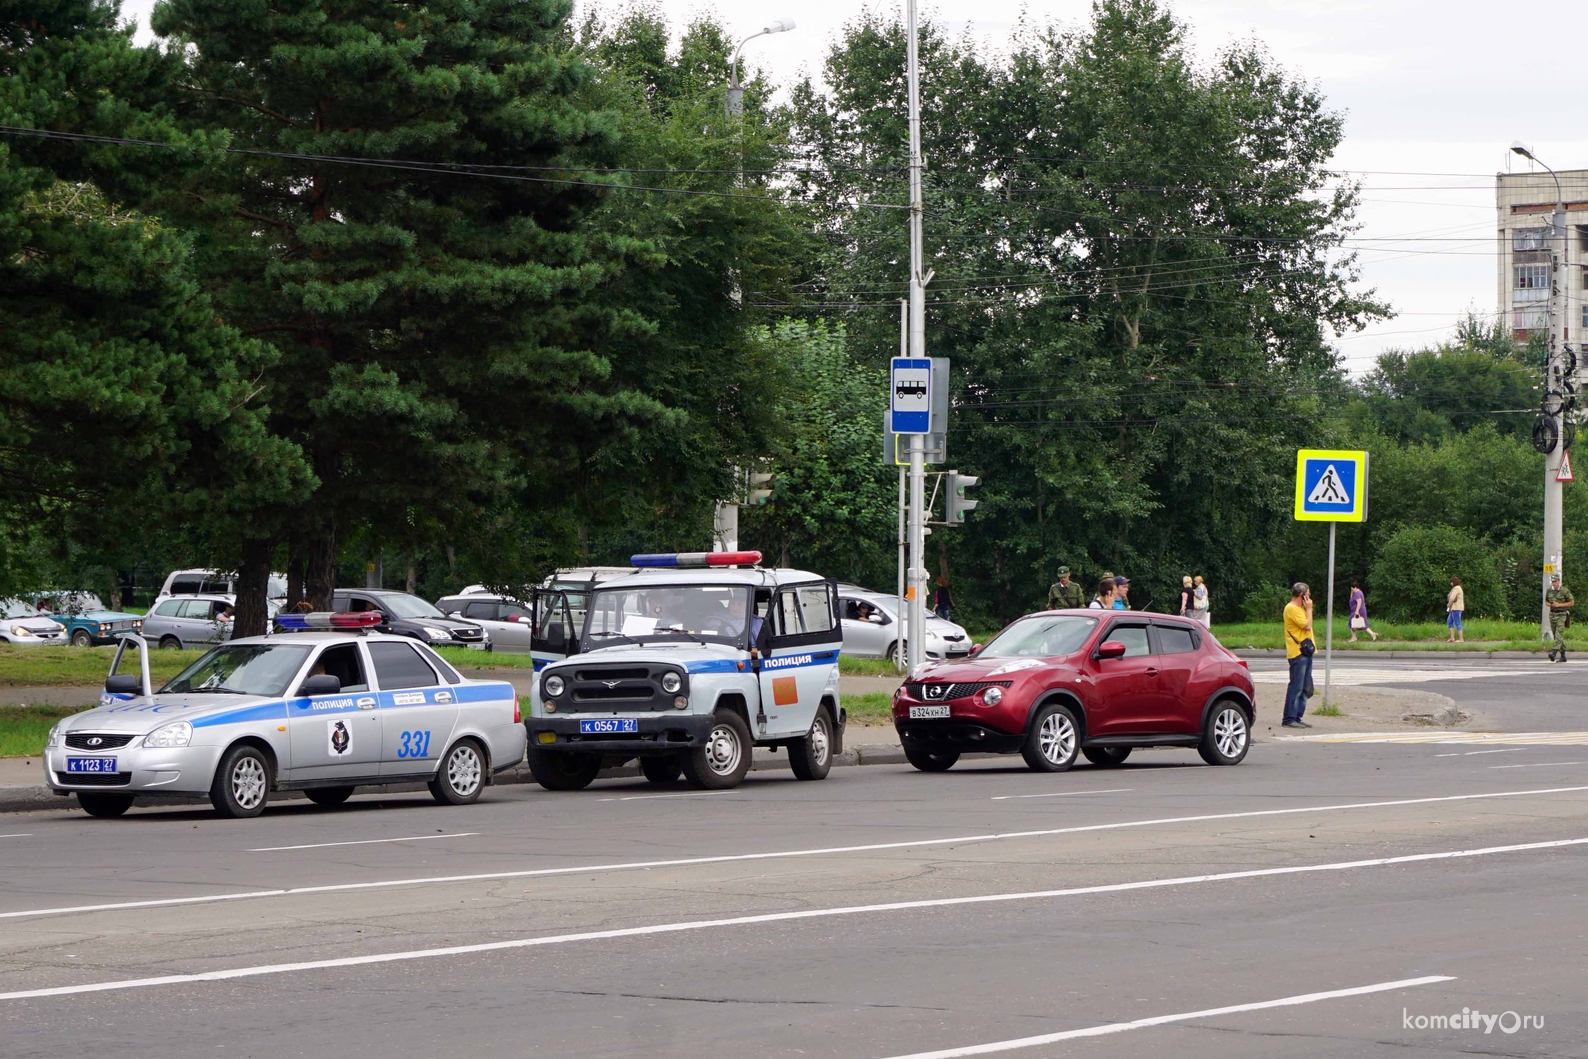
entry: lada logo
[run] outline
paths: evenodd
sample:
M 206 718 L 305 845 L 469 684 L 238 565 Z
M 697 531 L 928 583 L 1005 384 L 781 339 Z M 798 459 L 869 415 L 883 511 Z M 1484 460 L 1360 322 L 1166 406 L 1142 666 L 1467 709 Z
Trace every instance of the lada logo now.
M 86 742 L 87 745 L 91 747 L 96 747 L 102 745 L 103 741 L 101 737 L 95 736 L 89 738 Z

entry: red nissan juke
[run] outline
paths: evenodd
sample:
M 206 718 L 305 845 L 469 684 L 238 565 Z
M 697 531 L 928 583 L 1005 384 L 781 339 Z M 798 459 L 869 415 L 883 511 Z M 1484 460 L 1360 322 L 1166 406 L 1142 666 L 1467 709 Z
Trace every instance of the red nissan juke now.
M 1043 612 L 1018 619 L 965 661 L 932 664 L 916 671 L 895 693 L 892 715 L 908 761 L 922 771 L 946 771 L 966 752 L 1020 753 L 1033 771 L 1056 772 L 1070 768 L 1079 752 L 1099 766 L 1119 766 L 1135 747 L 1162 746 L 1195 747 L 1210 765 L 1237 765 L 1248 753 L 1254 716 L 1254 689 L 1246 665 L 1196 622 L 1176 617 L 1132 612 L 1068 610 Z

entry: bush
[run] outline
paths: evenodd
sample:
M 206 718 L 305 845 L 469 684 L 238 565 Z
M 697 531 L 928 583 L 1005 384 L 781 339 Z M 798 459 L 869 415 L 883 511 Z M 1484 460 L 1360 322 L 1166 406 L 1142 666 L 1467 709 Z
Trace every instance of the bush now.
M 1394 534 L 1382 547 L 1371 568 L 1369 611 L 1397 621 L 1425 621 L 1442 619 L 1451 575 L 1460 576 L 1465 591 L 1466 615 L 1477 617 L 1499 617 L 1507 611 L 1494 558 L 1484 544 L 1465 530 L 1446 526 L 1428 527 L 1405 527 Z
M 1270 583 L 1264 583 L 1251 590 L 1242 600 L 1241 611 L 1243 617 L 1246 621 L 1256 623 L 1282 621 L 1283 612 L 1291 597 L 1289 587 Z

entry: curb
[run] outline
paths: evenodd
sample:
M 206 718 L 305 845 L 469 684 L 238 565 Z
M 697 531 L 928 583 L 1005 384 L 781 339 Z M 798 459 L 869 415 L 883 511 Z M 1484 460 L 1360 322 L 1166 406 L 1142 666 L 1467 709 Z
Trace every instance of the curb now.
M 1542 652 L 1507 650 L 1469 650 L 1457 651 L 1433 649 L 1415 649 L 1378 651 L 1354 649 L 1336 650 L 1336 657 L 1344 655 L 1379 658 L 1427 661 L 1434 658 L 1526 660 L 1537 660 L 1542 656 Z M 1283 648 L 1265 649 L 1243 648 L 1231 649 L 1237 657 L 1251 659 L 1282 658 L 1286 656 Z
M 77 802 L 69 796 L 56 795 L 47 785 L 0 787 L 0 813 L 58 810 L 78 810 Z M 908 762 L 901 748 L 884 745 L 862 745 L 849 748 L 834 757 L 833 767 L 869 765 L 902 764 Z M 428 787 L 419 783 L 361 786 L 357 793 L 384 795 L 426 792 Z M 521 765 L 494 777 L 493 785 L 508 786 L 535 783 L 527 767 Z M 204 804 L 196 799 L 154 795 L 138 796 L 135 804 L 139 806 L 174 806 Z M 751 772 L 789 770 L 787 755 L 767 756 L 756 758 L 751 767 Z M 641 776 L 640 768 L 632 766 L 603 770 L 597 778 L 632 778 Z M 299 790 L 272 793 L 271 802 L 306 800 L 306 796 Z M 968 758 L 991 755 L 964 755 Z

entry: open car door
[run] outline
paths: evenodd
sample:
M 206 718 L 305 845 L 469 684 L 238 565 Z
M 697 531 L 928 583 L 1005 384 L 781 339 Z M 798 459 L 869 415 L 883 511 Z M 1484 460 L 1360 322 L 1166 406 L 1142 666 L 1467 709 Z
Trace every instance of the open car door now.
M 575 628 L 567 592 L 560 589 L 538 588 L 532 591 L 531 606 L 532 621 L 531 630 L 531 652 L 534 670 L 538 670 L 548 663 L 559 661 L 577 652 L 579 629 Z

